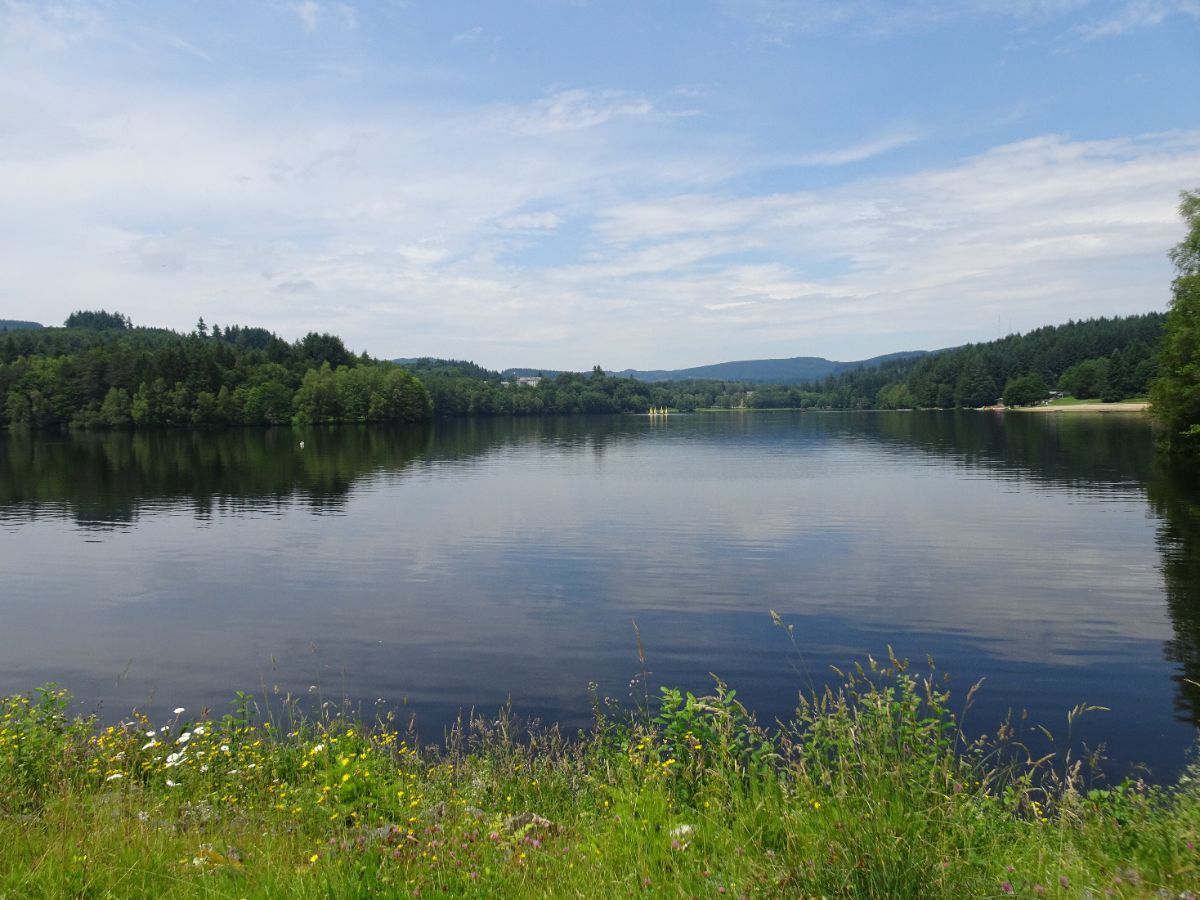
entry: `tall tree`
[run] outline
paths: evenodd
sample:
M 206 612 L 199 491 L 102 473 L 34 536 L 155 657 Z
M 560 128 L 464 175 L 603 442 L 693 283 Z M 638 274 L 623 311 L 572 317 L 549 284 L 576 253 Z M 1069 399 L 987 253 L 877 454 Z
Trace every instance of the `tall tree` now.
M 1169 252 L 1176 269 L 1171 302 L 1165 325 L 1159 368 L 1160 373 L 1151 390 L 1152 411 L 1163 428 L 1165 445 L 1172 451 L 1193 454 L 1200 452 L 1200 190 L 1182 192 L 1179 210 L 1188 227 L 1188 232 L 1180 243 Z

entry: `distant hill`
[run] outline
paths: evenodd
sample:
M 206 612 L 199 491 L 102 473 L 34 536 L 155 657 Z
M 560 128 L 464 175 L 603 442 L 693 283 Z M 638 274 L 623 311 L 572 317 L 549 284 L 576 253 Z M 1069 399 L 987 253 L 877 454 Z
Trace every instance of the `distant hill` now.
M 707 380 L 760 384 L 801 384 L 819 381 L 829 376 L 861 368 L 874 368 L 889 362 L 915 359 L 927 355 L 930 351 L 903 351 L 857 361 L 836 361 L 815 357 L 733 361 L 675 370 L 634 370 L 606 371 L 607 375 L 629 378 L 651 383 L 674 381 Z M 473 363 L 425 358 L 409 358 L 392 360 L 416 371 L 426 370 L 435 365 L 441 368 L 477 369 Z M 565 370 L 525 367 L 513 367 L 502 370 L 499 374 L 504 379 L 535 376 L 553 377 L 563 374 Z
M 39 323 L 29 321 L 0 319 L 0 332 L 6 331 L 25 330 L 42 329 L 44 326 Z
M 628 369 L 609 374 L 651 382 L 693 380 L 715 380 L 762 384 L 796 384 L 813 382 L 857 368 L 874 368 L 891 361 L 918 358 L 926 355 L 928 351 L 903 351 L 857 361 L 834 361 L 818 357 L 799 357 L 780 359 L 748 360 L 726 362 L 677 370 L 653 370 L 645 371 Z

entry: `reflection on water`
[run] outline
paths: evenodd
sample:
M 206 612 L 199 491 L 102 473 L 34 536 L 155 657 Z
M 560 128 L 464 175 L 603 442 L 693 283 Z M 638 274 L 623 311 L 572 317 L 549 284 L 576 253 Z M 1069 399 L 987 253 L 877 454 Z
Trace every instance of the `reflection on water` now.
M 431 738 L 460 707 L 498 707 L 510 694 L 518 709 L 578 726 L 588 719 L 587 683 L 621 697 L 637 668 L 630 619 L 637 620 L 656 680 L 704 689 L 710 670 L 730 681 L 765 717 L 788 715 L 798 690 L 823 678 L 828 666 L 886 650 L 934 658 L 964 684 L 986 675 L 989 683 L 973 716 L 981 728 L 1012 707 L 1053 723 L 1080 700 L 1113 708 L 1087 725 L 1084 738 L 1106 741 L 1116 761 L 1144 760 L 1166 774 L 1179 766 L 1200 710 L 1199 493 L 1156 461 L 1148 425 L 1139 418 L 961 413 L 719 414 L 715 415 L 467 421 L 421 429 L 259 430 L 183 434 L 0 436 L 0 528 L 7 588 L 0 602 L 0 691 L 24 690 L 52 678 L 118 715 L 130 706 L 221 705 L 237 689 L 252 688 L 410 702 Z M 770 625 L 769 608 L 796 625 L 799 653 Z
M 1175 633 L 1165 646 L 1166 657 L 1179 667 L 1172 677 L 1177 686 L 1176 708 L 1182 716 L 1200 724 L 1200 479 L 1195 471 L 1163 459 L 1159 461 L 1147 490 L 1151 505 L 1161 521 L 1158 537 L 1165 587 L 1167 609 Z

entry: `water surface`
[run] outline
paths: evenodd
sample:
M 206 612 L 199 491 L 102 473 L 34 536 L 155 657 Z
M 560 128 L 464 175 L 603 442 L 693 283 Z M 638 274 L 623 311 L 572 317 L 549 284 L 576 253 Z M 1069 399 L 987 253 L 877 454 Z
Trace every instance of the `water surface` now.
M 1116 773 L 1141 760 L 1162 778 L 1177 772 L 1195 735 L 1200 674 L 1200 495 L 1157 461 L 1144 418 L 959 413 L 777 413 L 470 421 L 425 428 L 46 436 L 0 434 L 0 553 L 5 585 L 0 604 L 0 692 L 21 691 L 54 679 L 110 719 L 136 705 L 154 711 L 181 705 L 224 712 L 235 690 L 302 694 L 405 705 L 430 740 L 461 709 L 493 710 L 510 698 L 518 711 L 578 728 L 589 721 L 588 683 L 623 700 L 640 670 L 632 621 L 638 624 L 652 681 L 705 691 L 717 673 L 765 719 L 790 714 L 798 691 L 825 681 L 829 666 L 895 651 L 922 660 L 930 653 L 961 694 L 979 677 L 988 679 L 967 722 L 980 730 L 1024 709 L 1065 738 L 1065 711 L 1081 701 L 1112 709 L 1087 718 L 1073 737 L 1106 744 Z M 770 620 L 772 608 L 794 627 L 795 647 Z

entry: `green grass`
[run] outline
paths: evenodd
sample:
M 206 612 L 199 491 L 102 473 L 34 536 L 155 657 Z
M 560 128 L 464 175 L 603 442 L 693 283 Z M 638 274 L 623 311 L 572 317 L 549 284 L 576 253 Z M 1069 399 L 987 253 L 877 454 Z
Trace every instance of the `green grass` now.
M 1104 402 L 1097 398 L 1082 399 L 1068 395 L 1051 400 L 1044 405 L 1051 406 L 1064 406 L 1089 405 L 1098 404 Z M 1130 403 L 1137 402 L 1148 402 L 1148 397 L 1132 397 L 1118 402 Z
M 968 740 L 959 728 L 941 677 L 894 660 L 846 671 L 841 688 L 803 698 L 791 724 L 767 730 L 757 725 L 724 684 L 704 698 L 665 689 L 653 708 L 625 713 L 598 699 L 594 727 L 567 740 L 555 730 L 523 730 L 506 714 L 462 723 L 439 749 L 419 749 L 386 718 L 367 726 L 339 714 L 282 726 L 261 718 L 251 698 L 240 694 L 233 714 L 212 721 L 181 714 L 162 724 L 137 716 L 109 728 L 68 714 L 66 693 L 53 689 L 0 701 L 0 897 L 324 897 L 328 896 L 613 897 L 644 896 L 723 897 L 1184 897 L 1200 883 L 1200 793 L 1193 770 L 1175 786 L 1157 787 L 1129 781 L 1104 790 L 1085 785 L 1086 766 L 1068 757 L 1033 760 L 1012 742 L 1007 724 L 987 739 Z

